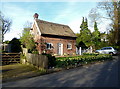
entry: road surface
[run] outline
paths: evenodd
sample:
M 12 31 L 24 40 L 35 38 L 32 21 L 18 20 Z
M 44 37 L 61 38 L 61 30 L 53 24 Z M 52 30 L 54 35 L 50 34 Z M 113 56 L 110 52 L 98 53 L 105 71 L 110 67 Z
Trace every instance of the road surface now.
M 120 69 L 120 59 L 119 61 L 118 57 L 114 57 L 117 59 L 110 61 L 108 61 L 103 63 L 99 63 L 91 65 L 80 67 L 72 69 L 66 70 L 59 72 L 54 73 L 45 75 L 32 78 L 21 80 L 15 82 L 11 82 L 5 83 L 4 82 L 3 87 L 119 87 L 120 83 L 120 77 L 119 79 Z

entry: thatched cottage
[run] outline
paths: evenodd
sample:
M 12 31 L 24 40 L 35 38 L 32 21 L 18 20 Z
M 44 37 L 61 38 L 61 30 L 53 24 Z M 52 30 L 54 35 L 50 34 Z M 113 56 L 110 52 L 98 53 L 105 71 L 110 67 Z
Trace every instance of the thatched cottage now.
M 39 19 L 38 18 L 39 15 L 36 12 L 34 15 L 34 22 L 32 26 L 31 33 L 32 34 L 33 34 L 35 42 L 37 42 L 37 48 L 40 54 L 43 53 L 48 53 L 60 55 L 66 54 L 70 54 L 70 55 L 74 53 L 76 53 L 76 36 L 74 32 L 73 32 L 69 26 L 55 23 L 50 22 L 41 20 Z

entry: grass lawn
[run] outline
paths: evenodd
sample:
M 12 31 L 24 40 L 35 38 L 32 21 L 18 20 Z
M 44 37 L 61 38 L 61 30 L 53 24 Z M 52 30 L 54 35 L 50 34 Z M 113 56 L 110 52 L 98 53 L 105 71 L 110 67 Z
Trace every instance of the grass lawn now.
M 32 65 L 18 64 L 12 64 L 10 65 L 6 65 L 2 66 L 2 70 L 1 68 L 2 72 L 2 74 L 0 74 L 0 77 L 2 77 L 2 81 L 4 82 L 13 81 L 20 79 L 30 78 L 31 77 L 40 75 L 45 73 L 45 70 L 39 70 L 33 66 Z

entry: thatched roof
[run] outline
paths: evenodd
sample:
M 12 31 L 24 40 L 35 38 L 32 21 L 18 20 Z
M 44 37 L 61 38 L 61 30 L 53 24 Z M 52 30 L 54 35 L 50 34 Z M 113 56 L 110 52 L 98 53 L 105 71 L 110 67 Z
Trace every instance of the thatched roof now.
M 37 24 L 40 30 L 41 34 L 55 35 L 62 36 L 75 37 L 76 37 L 75 33 L 71 30 L 69 26 L 55 23 L 45 21 L 37 19 L 36 20 Z

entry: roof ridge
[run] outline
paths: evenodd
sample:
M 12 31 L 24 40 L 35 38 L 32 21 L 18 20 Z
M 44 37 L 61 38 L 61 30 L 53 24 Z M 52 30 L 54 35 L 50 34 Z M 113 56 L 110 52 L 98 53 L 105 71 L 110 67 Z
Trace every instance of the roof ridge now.
M 61 26 L 59 25 L 69 27 L 68 25 L 60 24 L 56 23 L 43 20 L 37 19 L 37 20 L 48 23 L 57 25 Z

